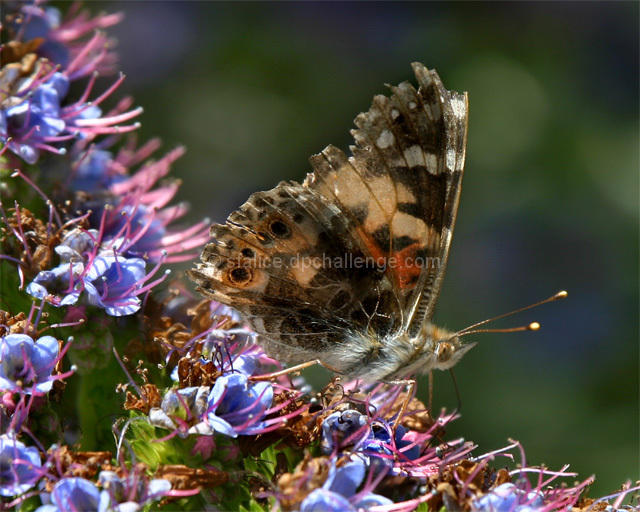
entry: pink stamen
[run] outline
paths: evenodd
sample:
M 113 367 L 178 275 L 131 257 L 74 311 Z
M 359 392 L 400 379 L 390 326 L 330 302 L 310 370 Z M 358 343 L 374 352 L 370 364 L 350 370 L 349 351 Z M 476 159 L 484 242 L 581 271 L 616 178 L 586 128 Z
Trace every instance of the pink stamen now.
M 67 67 L 65 73 L 72 79 L 76 79 L 86 75 L 91 70 L 95 70 L 107 54 L 107 40 L 104 34 L 96 32 L 92 39 L 82 45 L 81 49 Z M 85 62 L 82 61 L 89 56 L 94 50 L 101 46 L 97 55 Z
M 38 193 L 43 200 L 53 208 L 53 212 L 56 218 L 57 224 L 61 227 L 62 223 L 60 216 L 57 211 L 53 206 L 53 204 L 43 191 L 26 175 L 19 169 L 14 169 L 14 172 L 10 175 L 13 177 L 19 176 L 22 179 Z
M 167 270 L 163 276 L 155 281 L 149 283 L 143 287 L 139 288 L 137 293 L 135 294 L 138 295 L 148 291 L 155 287 L 166 280 L 170 274 L 170 270 Z
M 17 238 L 19 239 L 23 246 L 29 260 L 31 260 L 33 256 L 31 251 L 28 246 L 28 242 L 23 230 L 21 218 L 20 208 L 16 200 L 15 204 L 15 208 L 17 221 L 17 227 L 18 233 L 16 233 Z
M 74 125 L 81 128 L 90 127 L 105 128 L 107 123 L 112 124 L 127 121 L 141 114 L 143 111 L 143 107 L 139 107 L 128 112 L 118 115 L 110 117 L 103 117 L 95 119 L 79 119 L 75 120 Z M 87 105 L 87 107 L 82 109 L 81 112 L 87 109 L 92 105 Z M 127 127 L 119 127 L 122 128 L 129 128 Z

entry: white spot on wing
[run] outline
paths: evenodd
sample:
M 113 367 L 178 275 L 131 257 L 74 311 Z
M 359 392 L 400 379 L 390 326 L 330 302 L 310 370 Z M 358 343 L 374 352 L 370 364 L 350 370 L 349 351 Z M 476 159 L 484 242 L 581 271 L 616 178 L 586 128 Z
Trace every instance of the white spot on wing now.
M 398 109 L 393 108 L 392 110 L 391 108 L 391 118 L 394 120 L 398 118 L 400 114 L 398 110 Z
M 301 286 L 308 286 L 317 273 L 317 271 L 313 264 L 318 262 L 309 262 L 305 260 L 300 261 L 296 261 L 291 267 L 291 272 L 293 276 L 297 283 Z
M 455 116 L 460 119 L 464 119 L 466 116 L 466 105 L 462 98 L 458 97 L 459 96 L 454 96 L 451 100 L 451 106 Z
M 437 158 L 435 154 L 433 153 L 426 153 L 424 155 L 426 163 L 427 169 L 430 173 L 435 174 L 436 174 L 438 170 L 437 165 Z
M 453 149 L 449 148 L 446 152 L 446 160 L 447 168 L 450 170 L 454 170 L 456 167 L 456 151 Z
M 264 321 L 262 318 L 255 316 L 251 318 L 251 323 L 254 330 L 260 332 L 265 332 L 265 328 Z
M 408 105 L 410 109 L 415 109 L 417 106 L 416 102 L 412 101 L 410 101 Z
M 381 133 L 376 142 L 376 145 L 381 149 L 385 149 L 389 147 L 393 144 L 395 140 L 394 135 L 390 131 L 385 129 Z
M 407 236 L 414 239 L 427 232 L 428 228 L 423 220 L 403 212 L 397 212 L 392 219 L 391 228 L 393 235 L 398 237 Z
M 412 167 L 420 165 L 425 165 L 425 161 L 422 149 L 419 145 L 414 145 L 404 150 L 404 157 L 409 167 Z

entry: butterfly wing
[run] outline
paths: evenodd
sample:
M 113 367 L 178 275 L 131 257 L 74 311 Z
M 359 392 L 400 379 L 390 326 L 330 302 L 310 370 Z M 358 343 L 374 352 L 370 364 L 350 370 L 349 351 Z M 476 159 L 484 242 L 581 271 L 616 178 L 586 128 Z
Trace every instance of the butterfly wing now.
M 230 215 L 225 225 L 213 225 L 210 232 L 215 241 L 206 246 L 198 268 L 187 273 L 199 286 L 198 290 L 205 295 L 236 308 L 261 337 L 260 342 L 269 354 L 285 362 L 294 363 L 307 361 L 346 342 L 350 332 L 371 330 L 383 334 L 391 332 L 400 313 L 388 276 L 383 271 L 360 264 L 366 256 L 360 249 L 350 222 L 336 205 L 308 187 L 283 182 L 272 190 L 253 194 L 246 203 Z
M 302 185 L 282 183 L 270 191 L 256 193 L 222 225 L 211 226 L 213 242 L 207 245 L 197 268 L 187 273 L 201 293 L 238 309 L 261 338 L 260 344 L 273 356 L 289 363 L 305 362 L 346 343 L 353 332 L 372 334 L 372 343 L 408 329 L 416 329 L 431 316 L 443 274 L 458 202 L 466 136 L 467 97 L 446 91 L 436 73 L 419 64 L 413 65 L 420 87 L 417 92 L 408 82 L 392 88 L 392 97 L 376 96 L 369 111 L 357 116 L 351 159 L 332 145 L 310 159 L 314 171 Z
M 351 131 L 357 144 L 351 147 L 352 157 L 348 158 L 337 148 L 330 146 L 320 154 L 310 158 L 315 172 L 307 178 L 305 184 L 333 201 L 355 224 L 365 250 L 387 266 L 386 273 L 393 286 L 394 294 L 402 312 L 402 326 L 414 337 L 424 322 L 431 319 L 443 278 L 459 200 L 466 147 L 468 105 L 467 96 L 446 90 L 436 72 L 414 62 L 413 68 L 419 83 L 417 92 L 407 81 L 392 89 L 392 97 L 376 96 L 369 111 L 358 116 L 355 121 L 357 129 Z

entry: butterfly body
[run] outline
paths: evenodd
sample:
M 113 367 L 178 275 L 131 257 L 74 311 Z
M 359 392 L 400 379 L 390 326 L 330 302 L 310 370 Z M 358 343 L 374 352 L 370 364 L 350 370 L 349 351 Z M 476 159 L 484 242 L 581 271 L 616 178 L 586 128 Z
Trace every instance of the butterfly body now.
M 411 375 L 427 372 L 434 369 L 445 370 L 455 365 L 460 359 L 474 344 L 464 344 L 453 334 L 428 322 L 416 338 L 411 338 L 404 332 L 380 340 L 374 333 L 364 334 L 356 331 L 346 338 L 346 342 L 334 350 L 318 355 L 324 363 L 350 379 L 361 378 L 368 381 L 378 381 L 389 382 L 402 380 Z
M 236 308 L 258 335 L 258 341 L 271 356 L 293 365 L 317 359 L 345 375 L 372 381 L 391 381 L 419 372 L 452 367 L 471 346 L 450 333 L 430 323 L 444 273 L 458 204 L 465 155 L 468 106 L 466 96 L 445 90 L 437 74 L 420 64 L 412 65 L 420 86 L 418 91 L 406 82 L 392 88 L 392 96 L 376 96 L 370 109 L 356 118 L 351 158 L 332 145 L 310 159 L 313 170 L 302 184 L 282 182 L 272 190 L 255 193 L 222 225 L 214 224 L 210 232 L 214 241 L 206 246 L 197 268 L 187 273 L 203 295 Z

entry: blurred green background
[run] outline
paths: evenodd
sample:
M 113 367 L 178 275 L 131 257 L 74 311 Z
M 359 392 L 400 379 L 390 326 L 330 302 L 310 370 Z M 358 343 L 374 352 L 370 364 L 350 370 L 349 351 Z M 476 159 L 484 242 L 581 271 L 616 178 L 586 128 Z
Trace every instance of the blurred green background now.
M 414 80 L 409 63 L 418 60 L 438 71 L 447 88 L 470 93 L 470 120 L 467 171 L 447 275 L 435 319 L 438 324 L 457 330 L 475 322 L 534 302 L 566 288 L 570 298 L 496 323 L 495 327 L 522 325 L 535 320 L 543 324 L 539 333 L 473 335 L 479 344 L 455 369 L 462 402 L 462 417 L 449 427 L 450 436 L 462 436 L 479 444 L 478 454 L 505 446 L 509 436 L 522 441 L 530 463 L 558 469 L 567 462 L 583 478 L 597 474 L 593 497 L 613 492 L 628 478 L 639 479 L 638 145 L 638 2 L 450 3 L 242 3 L 149 1 L 145 2 L 91 2 L 91 10 L 124 11 L 125 22 L 109 31 L 120 40 L 121 68 L 128 76 L 124 87 L 145 109 L 141 139 L 161 135 L 167 149 L 181 142 L 189 151 L 174 167 L 173 176 L 184 180 L 180 198 L 192 202 L 192 220 L 207 216 L 220 223 L 254 191 L 270 188 L 283 179 L 301 180 L 310 169 L 306 159 L 331 143 L 347 150 L 353 118 L 368 107 L 374 94 L 387 92 L 383 84 Z M 456 408 L 457 400 L 450 375 L 438 374 L 435 383 L 436 407 Z M 329 375 L 322 370 L 307 375 L 318 385 L 326 383 Z M 419 391 L 425 396 L 426 380 Z

